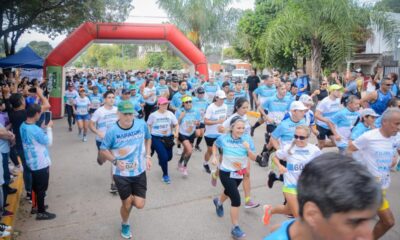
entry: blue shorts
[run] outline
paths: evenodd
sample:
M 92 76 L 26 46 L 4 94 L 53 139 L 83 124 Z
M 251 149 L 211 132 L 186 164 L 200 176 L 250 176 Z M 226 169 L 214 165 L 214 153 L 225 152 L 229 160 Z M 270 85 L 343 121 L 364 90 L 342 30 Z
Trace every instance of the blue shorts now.
M 76 115 L 76 120 L 79 121 L 79 120 L 88 121 L 90 120 L 90 115 L 88 114 L 84 115 Z

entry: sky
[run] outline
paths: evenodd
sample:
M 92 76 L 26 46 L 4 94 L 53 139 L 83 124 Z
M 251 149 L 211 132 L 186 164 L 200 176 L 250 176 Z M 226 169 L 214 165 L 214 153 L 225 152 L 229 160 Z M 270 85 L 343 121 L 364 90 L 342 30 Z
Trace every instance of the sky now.
M 130 16 L 125 22 L 138 23 L 159 23 L 163 22 L 168 21 L 168 18 L 166 12 L 158 7 L 155 0 L 133 0 L 134 9 L 131 11 Z M 17 49 L 26 46 L 29 42 L 34 40 L 39 41 L 48 41 L 55 48 L 64 38 L 65 40 L 66 35 L 61 35 L 53 39 L 48 38 L 48 36 L 44 34 L 41 34 L 35 31 L 31 31 L 29 32 L 25 32 L 21 37 L 17 45 Z M 232 5 L 232 7 L 243 9 L 254 9 L 254 0 L 236 0 Z M 145 17 L 143 16 L 149 16 L 154 18 Z

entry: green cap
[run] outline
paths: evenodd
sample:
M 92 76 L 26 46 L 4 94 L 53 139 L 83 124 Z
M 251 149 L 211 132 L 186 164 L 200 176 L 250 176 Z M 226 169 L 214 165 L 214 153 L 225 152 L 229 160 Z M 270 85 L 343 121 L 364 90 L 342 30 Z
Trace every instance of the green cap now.
M 118 111 L 122 113 L 134 113 L 135 111 L 134 112 L 134 107 L 131 101 L 127 100 L 123 100 L 125 101 L 121 101 L 118 105 Z
M 345 89 L 343 87 L 337 84 L 334 84 L 329 87 L 329 91 L 333 91 L 338 90 L 342 91 Z
M 132 90 L 138 90 L 138 88 L 134 85 L 130 85 L 129 88 L 130 92 Z

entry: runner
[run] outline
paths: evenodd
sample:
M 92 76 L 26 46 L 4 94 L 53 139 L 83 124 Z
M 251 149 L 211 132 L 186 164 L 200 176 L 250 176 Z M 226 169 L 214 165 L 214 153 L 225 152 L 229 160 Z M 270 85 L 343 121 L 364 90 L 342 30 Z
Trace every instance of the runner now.
M 145 122 L 141 119 L 134 119 L 134 105 L 129 101 L 121 101 L 118 106 L 118 119 L 117 123 L 110 127 L 107 131 L 100 148 L 101 162 L 109 161 L 113 163 L 113 168 L 114 180 L 116 184 L 122 204 L 120 211 L 122 220 L 121 227 L 121 236 L 126 239 L 132 238 L 132 235 L 129 223 L 129 216 L 133 206 L 141 210 L 145 204 L 146 192 L 147 188 L 146 171 L 152 166 L 150 153 L 151 149 L 151 136 Z
M 146 79 L 145 87 L 143 91 L 143 98 L 145 103 L 144 108 L 144 113 L 145 121 L 147 121 L 149 116 L 155 109 L 155 108 L 157 101 L 156 88 L 154 85 L 154 81 L 149 79 L 147 81 Z
M 85 91 L 82 87 L 79 91 L 79 97 L 78 97 L 74 100 L 74 104 L 73 108 L 74 112 L 75 113 L 79 131 L 78 133 L 78 137 L 82 139 L 83 143 L 87 141 L 87 136 L 86 138 L 88 127 L 88 123 L 90 119 L 89 110 L 89 108 L 91 103 L 89 99 L 85 94 Z
M 76 98 L 80 96 L 79 95 L 78 92 L 74 89 L 74 85 L 71 81 L 69 84 L 68 82 L 68 88 L 66 92 L 65 90 L 65 109 L 67 113 L 67 115 L 69 130 L 71 133 L 72 129 L 72 124 L 75 124 L 75 117 L 73 107 Z
M 351 130 L 351 141 L 355 140 L 359 137 L 366 132 L 375 128 L 375 123 L 376 119 L 379 115 L 375 113 L 374 109 L 368 108 L 367 108 L 360 111 L 360 120 L 356 124 Z
M 220 90 L 219 86 L 215 83 L 215 79 L 214 78 L 210 78 L 209 81 L 204 83 L 202 87 L 204 88 L 205 92 L 205 97 L 209 103 L 210 104 L 212 103 L 217 91 Z
M 243 85 L 242 80 L 241 82 L 240 80 L 235 82 L 234 92 L 234 96 L 235 100 L 238 98 L 243 97 L 247 99 L 249 98 L 247 91 L 243 89 Z
M 195 146 L 195 151 L 201 152 L 202 150 L 199 146 L 203 138 L 204 134 L 205 126 L 204 121 L 204 117 L 208 104 L 207 100 L 205 98 L 205 93 L 204 88 L 200 87 L 196 89 L 197 95 L 198 96 L 193 98 L 193 107 L 195 110 L 200 112 L 201 119 L 200 121 L 200 125 L 196 127 L 196 136 L 197 138 Z
M 96 135 L 96 146 L 98 151 L 97 160 L 99 164 L 100 147 L 105 135 L 107 130 L 118 120 L 117 111 L 117 107 L 114 106 L 115 97 L 114 92 L 108 91 L 103 94 L 104 100 L 104 105 L 96 110 L 92 116 L 89 125 L 90 130 Z M 111 168 L 111 182 L 110 193 L 116 193 L 117 189 L 113 180 L 112 167 Z
M 334 123 L 330 127 L 335 138 L 335 143 L 339 150 L 339 154 L 345 154 L 347 149 L 351 134 L 351 130 L 360 117 L 360 114 L 358 113 L 360 106 L 360 101 L 358 97 L 354 95 L 350 95 L 347 99 L 346 107 L 341 110 L 331 117 L 331 122 Z
M 287 204 L 274 207 L 270 205 L 264 205 L 264 212 L 263 221 L 266 226 L 270 223 L 270 219 L 273 214 L 281 214 L 292 215 L 296 218 L 300 217 L 298 213 L 299 207 L 297 196 L 297 185 L 298 179 L 305 165 L 321 154 L 320 149 L 314 145 L 309 143 L 310 131 L 309 127 L 304 125 L 300 125 L 296 127 L 294 135 L 294 140 L 291 145 L 286 145 L 285 147 L 278 150 L 272 160 L 279 169 L 279 173 L 284 175 L 284 183 L 282 191 L 287 202 Z M 280 160 L 286 161 L 288 165 L 283 166 L 280 162 Z
M 268 236 L 263 240 L 284 240 L 297 239 L 318 240 L 341 239 L 371 239 L 372 231 L 372 222 L 381 201 L 380 190 L 373 177 L 363 165 L 353 160 L 352 158 L 334 153 L 326 153 L 316 158 L 305 166 L 298 180 L 297 189 L 297 195 L 299 206 L 299 218 L 288 220 L 282 223 L 279 229 L 278 229 Z
M 244 133 L 245 127 L 245 123 L 239 115 L 231 120 L 230 125 L 230 132 L 226 134 L 219 136 L 213 145 L 212 150 L 213 159 L 212 162 L 216 166 L 219 162 L 219 158 L 217 158 L 217 147 L 222 153 L 222 160 L 219 169 L 221 182 L 224 188 L 224 191 L 219 198 L 214 198 L 213 201 L 216 208 L 217 217 L 224 217 L 223 203 L 229 198 L 231 201 L 231 206 L 230 213 L 232 225 L 231 235 L 236 239 L 245 237 L 245 234 L 239 226 L 239 208 L 241 204 L 240 195 L 238 188 L 243 178 L 243 176 L 246 172 L 246 168 L 248 165 L 248 158 L 254 161 L 256 156 L 254 143 L 250 135 Z
M 207 109 L 204 117 L 205 129 L 205 139 L 207 146 L 207 150 L 204 156 L 204 161 L 203 166 L 206 172 L 210 174 L 211 172 L 208 162 L 210 159 L 212 152 L 212 147 L 216 139 L 220 136 L 223 131 L 222 123 L 226 120 L 227 116 L 227 112 L 228 110 L 226 104 L 223 103 L 226 98 L 225 92 L 219 89 L 216 93 L 215 98 L 213 103 L 209 105 Z
M 317 136 L 318 141 L 318 145 L 321 150 L 325 147 L 331 147 L 335 146 L 335 141 L 333 133 L 329 126 L 332 126 L 331 117 L 341 110 L 342 106 L 340 102 L 341 95 L 341 91 L 343 90 L 342 86 L 335 84 L 330 86 L 329 92 L 329 96 L 325 98 L 317 105 L 315 114 L 317 129 L 319 133 L 318 138 Z M 331 142 L 326 142 L 326 138 L 330 138 Z
M 98 87 L 96 86 L 94 86 L 92 87 L 93 93 L 89 94 L 89 99 L 91 103 L 89 113 L 91 115 L 99 108 L 100 108 L 103 103 L 104 100 L 102 95 L 98 93 Z
M 193 143 L 194 143 L 196 127 L 200 125 L 201 116 L 199 112 L 195 110 L 192 106 L 192 98 L 188 95 L 182 98 L 183 107 L 177 110 L 176 115 L 177 120 L 178 118 L 179 128 L 179 140 L 183 146 L 183 152 L 180 159 L 178 163 L 178 169 L 184 176 L 188 176 L 187 165 L 189 161 L 193 151 Z
M 170 104 L 170 109 L 175 113 L 178 109 L 178 108 L 182 107 L 182 97 L 186 95 L 190 96 L 192 94 L 188 91 L 187 90 L 188 88 L 187 81 L 183 80 L 179 82 L 179 91 L 177 92 L 173 95 L 172 100 Z
M 167 184 L 170 184 L 171 181 L 168 172 L 168 163 L 172 158 L 173 154 L 172 150 L 174 145 L 174 138 L 178 137 L 179 128 L 177 119 L 173 113 L 167 110 L 169 102 L 167 98 L 163 97 L 159 97 L 157 105 L 158 105 L 158 110 L 150 114 L 149 118 L 147 122 L 152 138 L 152 151 L 156 152 L 158 156 L 159 164 L 163 172 L 162 181 Z
M 232 115 L 234 111 L 235 99 L 234 92 L 235 91 L 230 89 L 228 92 L 229 93 L 225 96 L 227 96 L 224 102 L 227 107 L 227 115 L 228 117 Z
M 388 201 L 386 198 L 386 192 L 390 184 L 390 169 L 395 166 L 396 162 L 395 155 L 395 150 L 399 151 L 399 149 L 395 149 L 396 144 L 394 136 L 398 134 L 400 127 L 400 109 L 396 108 L 390 108 L 382 114 L 382 125 L 380 128 L 371 130 L 365 133 L 351 143 L 348 148 L 349 154 L 358 151 L 357 160 L 365 164 L 370 172 L 375 178 L 381 186 L 383 201 L 378 211 L 379 220 L 375 225 L 373 233 L 375 239 L 378 239 L 384 235 L 388 230 L 394 226 L 394 222 L 395 220 Z
M 328 82 L 327 80 L 323 80 L 321 83 L 320 88 L 315 90 L 311 96 L 313 99 L 316 95 L 317 99 L 317 101 L 318 103 L 328 96 L 329 94 L 327 87 L 328 87 Z
M 166 86 L 166 81 L 164 77 L 165 76 L 160 76 L 159 79 L 158 85 L 156 87 L 157 97 L 164 97 L 168 99 L 169 97 L 169 89 L 167 85 Z
M 361 99 L 361 103 L 364 108 L 368 108 L 369 107 L 373 109 L 377 114 L 382 115 L 385 110 L 387 109 L 389 101 L 393 98 L 391 91 L 390 91 L 393 85 L 393 81 L 392 80 L 388 78 L 384 78 L 381 82 L 380 87 L 379 89 L 367 95 Z

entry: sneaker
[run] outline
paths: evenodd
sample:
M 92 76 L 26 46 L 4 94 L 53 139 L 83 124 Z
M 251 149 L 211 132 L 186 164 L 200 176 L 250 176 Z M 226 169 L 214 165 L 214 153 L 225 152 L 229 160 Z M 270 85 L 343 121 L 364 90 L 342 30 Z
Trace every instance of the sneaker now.
M 182 173 L 183 173 L 183 164 L 179 162 L 178 161 L 178 165 L 177 170 Z
M 82 139 L 83 142 L 87 142 L 87 137 L 85 135 Z
M 12 216 L 15 214 L 13 212 L 6 210 L 4 210 L 2 216 L 6 217 L 7 216 Z
M 170 184 L 171 182 L 169 176 L 163 176 L 162 179 L 163 182 L 167 184 Z
M 1 238 L 8 237 L 12 234 L 11 233 L 6 231 L 0 231 L 0 236 Z
M 236 226 L 232 229 L 231 234 L 234 239 L 239 239 L 245 237 L 246 235 L 240 228 L 239 226 Z
M 69 127 L 68 131 L 69 129 L 69 132 L 72 132 L 72 127 Z
M 275 173 L 271 171 L 268 176 L 268 179 L 267 184 L 269 188 L 272 188 L 274 183 L 277 179 L 276 175 Z
M 247 209 L 256 208 L 260 206 L 260 204 L 258 203 L 256 203 L 251 200 L 249 200 L 249 201 L 245 203 L 244 207 Z
M 199 146 L 195 146 L 195 151 L 202 152 L 202 150 Z
M 187 177 L 188 175 L 187 167 L 183 166 L 182 169 L 182 173 L 184 177 Z
M 271 205 L 264 205 L 263 208 L 263 215 L 262 220 L 264 224 L 264 225 L 268 225 L 270 223 L 270 219 L 272 215 L 271 213 L 272 207 Z
M 218 217 L 223 217 L 224 213 L 223 205 L 219 203 L 219 199 L 218 198 L 214 198 L 213 201 L 214 204 L 216 208 L 216 213 Z
M 255 161 L 259 164 L 260 167 L 267 167 L 268 165 L 268 159 L 269 157 L 268 153 L 264 152 L 263 154 L 262 152 L 262 156 L 258 155 L 257 156 Z
M 31 212 L 30 212 L 32 215 L 37 214 L 38 210 L 37 207 L 32 207 L 31 210 Z M 48 208 L 48 205 L 45 205 L 45 210 L 49 209 Z
M 251 127 L 251 135 L 253 138 L 255 129 L 254 127 Z
M 183 149 L 181 148 L 177 148 L 176 153 L 178 155 L 182 155 Z
M 217 176 L 215 171 L 214 170 L 211 174 L 211 185 L 214 187 L 216 187 L 217 183 L 218 176 Z
M 32 203 L 32 197 L 31 192 L 27 192 L 25 199 L 29 201 L 29 203 Z
M 205 171 L 209 174 L 211 174 L 211 170 L 208 163 L 204 163 L 203 166 Z
M 44 211 L 46 212 L 41 213 L 37 213 L 36 218 L 36 220 L 51 220 L 55 218 L 56 218 L 56 214 L 51 213 Z
M 121 236 L 126 239 L 130 239 L 132 238 L 132 234 L 130 229 L 130 225 L 128 224 L 122 224 L 121 227 Z
M 15 194 L 17 191 L 17 189 L 9 187 L 8 188 L 7 190 L 6 190 L 8 194 Z
M 115 184 L 113 183 L 112 182 L 109 192 L 112 193 L 117 193 L 118 191 L 118 190 Z
M 3 223 L 0 223 L 0 232 L 8 231 L 12 229 L 12 227 Z

